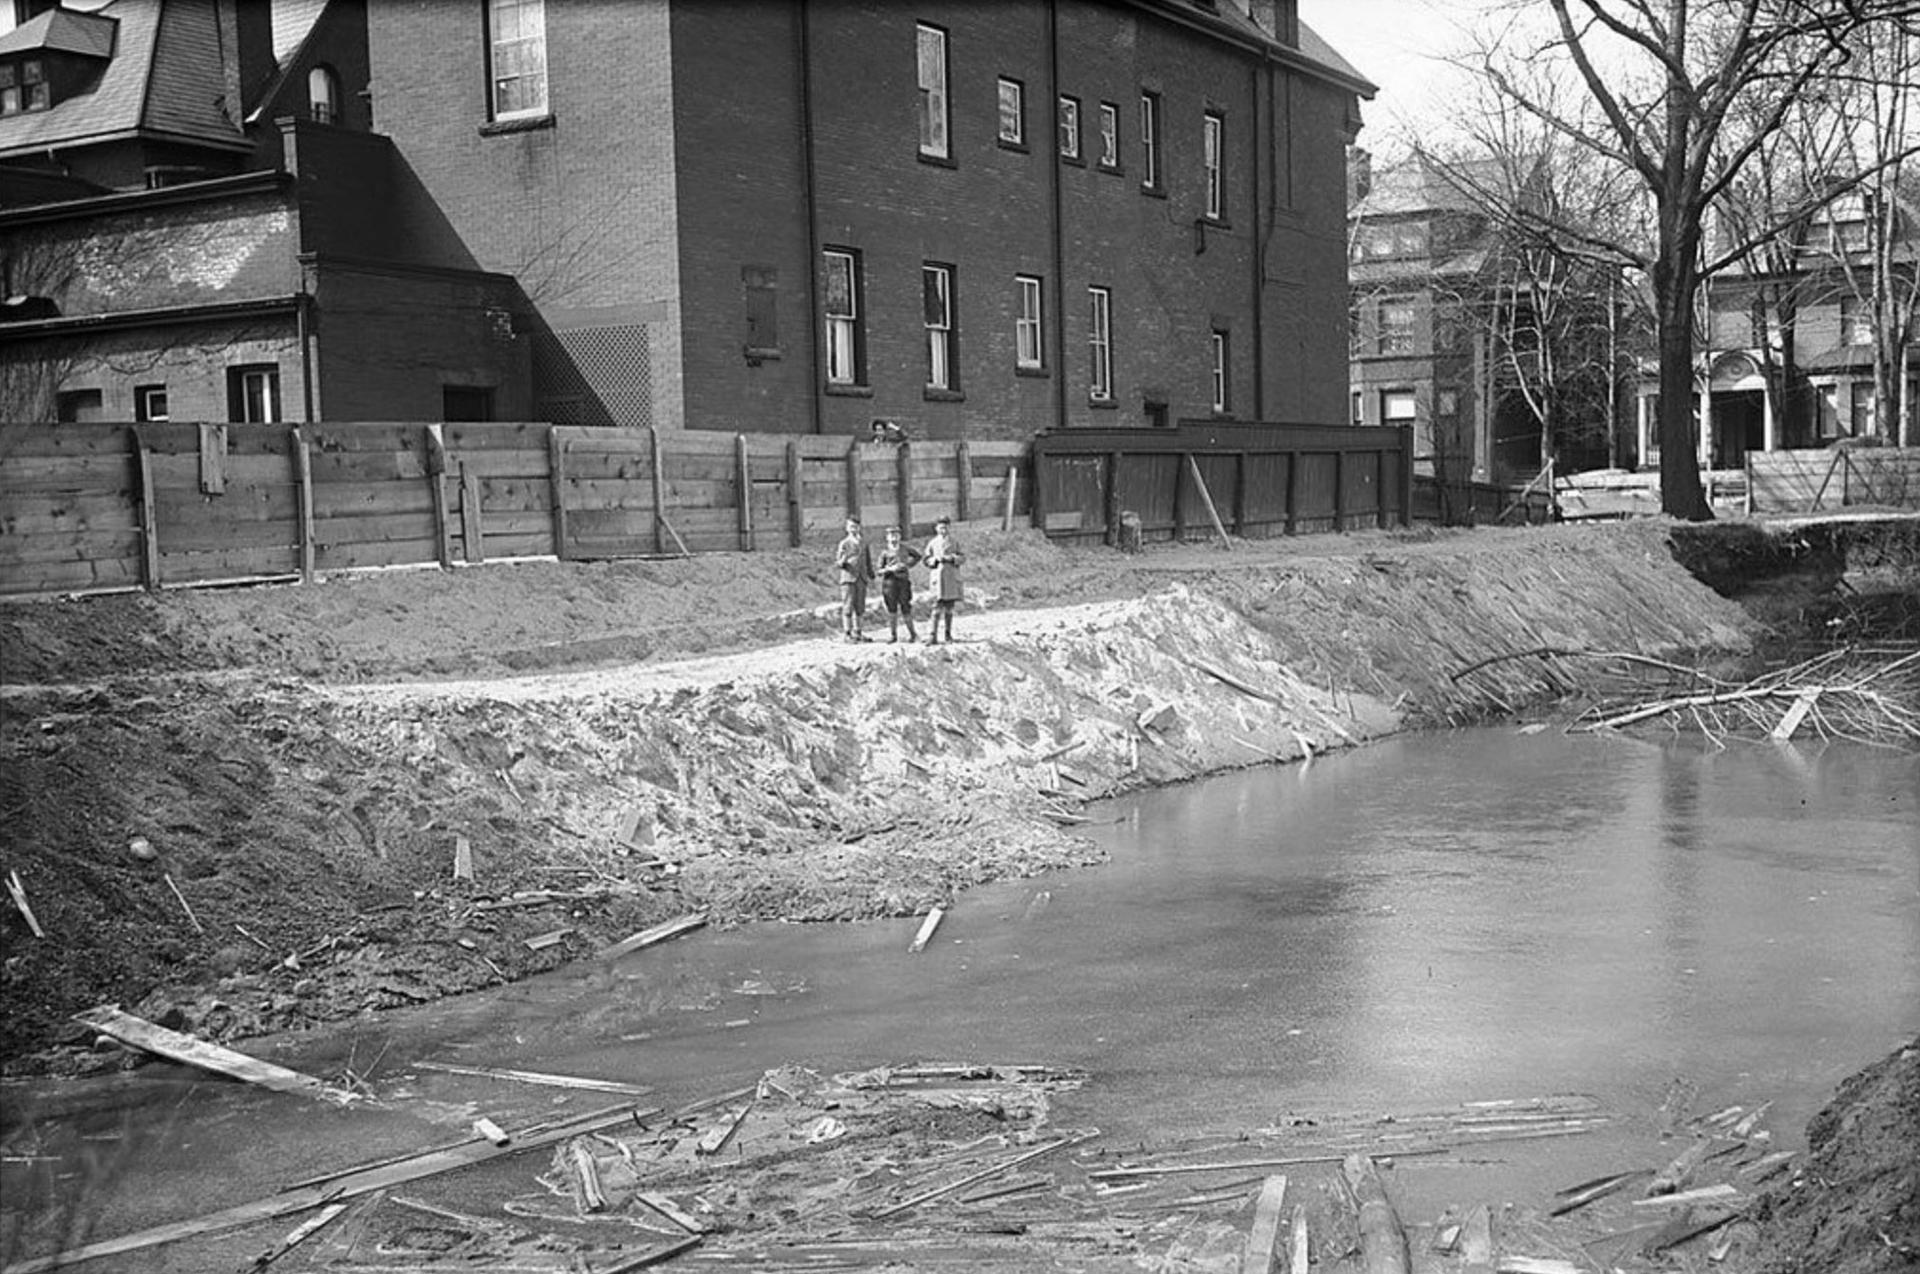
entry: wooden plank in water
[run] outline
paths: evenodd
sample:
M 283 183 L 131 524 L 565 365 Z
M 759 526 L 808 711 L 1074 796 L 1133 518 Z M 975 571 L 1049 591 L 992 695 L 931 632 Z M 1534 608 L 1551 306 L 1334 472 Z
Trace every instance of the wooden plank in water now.
M 1287 1178 L 1283 1174 L 1266 1177 L 1258 1200 L 1242 1263 L 1242 1274 L 1270 1274 L 1279 1244 L 1282 1227 L 1282 1215 L 1287 1187 Z
M 315 1078 L 149 1023 L 108 1004 L 74 1015 L 74 1019 L 92 1029 L 149 1052 L 202 1069 L 226 1075 L 276 1091 L 292 1093 L 340 1103 L 351 1101 L 353 1094 L 329 1086 Z
M 682 935 L 704 926 L 708 922 L 705 913 L 695 912 L 647 929 L 606 947 L 596 953 L 596 959 L 613 959 L 632 952 Z

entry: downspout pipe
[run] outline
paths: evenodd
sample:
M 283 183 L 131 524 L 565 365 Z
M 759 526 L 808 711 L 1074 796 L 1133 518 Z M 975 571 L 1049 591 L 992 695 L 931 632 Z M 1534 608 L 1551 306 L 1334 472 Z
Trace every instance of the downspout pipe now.
M 307 423 L 315 423 L 315 390 L 311 351 L 313 331 L 310 315 L 314 299 L 303 278 L 301 291 L 298 296 L 295 312 L 297 337 L 300 349 L 300 357 L 303 407 L 302 420 Z
M 1056 365 L 1054 371 L 1057 428 L 1065 429 L 1068 424 L 1068 404 L 1066 354 L 1066 282 L 1064 273 L 1063 212 L 1063 184 L 1058 139 L 1055 135 L 1050 146 L 1051 242 L 1052 270 L 1056 285 L 1055 316 Z M 1059 35 L 1058 0 L 1049 0 L 1047 11 L 1050 85 L 1049 118 L 1057 120 L 1061 87 L 1061 61 Z M 1057 123 L 1049 133 L 1057 133 Z
M 811 432 L 817 435 L 825 432 L 820 380 L 822 373 L 819 262 L 818 212 L 816 198 L 815 142 L 811 88 L 811 42 L 808 0 L 794 0 L 798 30 L 799 122 L 801 136 L 803 191 L 807 243 L 804 262 L 808 301 L 807 344 L 809 359 L 807 376 Z

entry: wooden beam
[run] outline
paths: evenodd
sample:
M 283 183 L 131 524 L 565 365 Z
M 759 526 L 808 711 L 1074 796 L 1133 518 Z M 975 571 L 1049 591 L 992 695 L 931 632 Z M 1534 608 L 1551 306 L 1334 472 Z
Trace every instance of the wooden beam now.
M 294 428 L 291 432 L 297 485 L 299 565 L 302 583 L 312 584 L 315 577 L 315 543 L 313 486 L 310 444 L 302 429 Z
M 1119 505 L 1119 480 L 1123 457 L 1119 450 L 1108 452 L 1105 470 L 1104 497 L 1104 518 L 1106 525 L 1106 544 L 1117 545 L 1119 541 L 1120 510 Z
M 426 477 L 430 484 L 439 563 L 443 569 L 450 569 L 453 564 L 452 547 L 452 525 L 449 494 L 447 488 L 448 468 L 443 425 L 436 423 L 426 425 Z
M 970 444 L 964 439 L 956 443 L 955 458 L 957 473 L 956 506 L 954 517 L 963 524 L 971 519 L 971 490 L 973 469 Z
M 912 458 L 911 443 L 903 441 L 896 446 L 896 490 L 897 524 L 900 528 L 903 538 L 911 538 L 913 534 Z
M 462 485 L 461 512 L 465 561 L 476 564 L 485 562 L 484 532 L 481 515 L 481 480 L 477 471 L 469 468 L 463 464 L 461 477 Z
M 743 433 L 737 433 L 735 440 L 735 465 L 737 488 L 740 547 L 743 551 L 752 551 L 755 547 L 755 536 L 752 514 L 752 489 L 747 436 Z
M 789 535 L 791 546 L 798 547 L 802 545 L 805 516 L 803 467 L 798 443 L 790 440 L 786 446 L 787 497 L 789 512 Z
M 1189 452 L 1187 458 L 1193 479 L 1204 506 L 1224 548 L 1231 550 L 1232 544 L 1218 513 L 1209 489 L 1195 457 Z
M 1183 452 L 1180 457 L 1184 463 L 1177 468 L 1173 495 L 1173 532 L 1175 544 L 1185 540 L 1187 504 L 1186 495 L 1186 480 L 1188 468 L 1192 463 L 1191 453 Z
M 148 591 L 158 591 L 161 586 L 160 549 L 157 525 L 157 515 L 152 454 L 141 431 L 137 428 L 132 431 L 135 448 L 141 493 L 140 500 L 141 533 L 143 552 L 143 582 Z
M 1333 458 L 1333 513 L 1334 529 L 1336 533 L 1346 530 L 1346 505 L 1344 485 L 1346 452 L 1337 449 L 1332 452 Z
M 665 506 L 665 486 L 663 470 L 663 452 L 657 426 L 648 426 L 650 465 L 651 498 L 654 516 L 654 536 L 656 553 L 664 555 L 667 524 Z
M 199 485 L 201 493 L 211 495 L 224 494 L 226 489 L 226 462 L 228 447 L 228 427 L 220 423 L 199 423 L 198 432 Z
M 1234 490 L 1232 499 L 1234 528 L 1237 533 L 1244 534 L 1247 520 L 1247 473 L 1249 466 L 1249 457 L 1247 451 L 1239 451 L 1235 456 Z
M 1281 1215 L 1287 1188 L 1287 1179 L 1283 1174 L 1266 1177 L 1256 1207 L 1255 1216 L 1249 1233 L 1242 1264 L 1242 1274 L 1271 1274 L 1284 1220 Z
M 1018 486 L 1019 468 L 1017 464 L 1009 466 L 1007 477 L 1007 492 L 1003 523 L 1003 530 L 1010 531 L 1013 525 Z
M 315 1078 L 220 1047 L 200 1039 L 163 1028 L 121 1011 L 117 1006 L 105 1005 L 74 1015 L 74 1019 L 93 1030 L 156 1055 L 273 1090 L 318 1098 L 344 1104 L 352 1099 L 353 1094 L 329 1086 Z
M 850 443 L 846 455 L 846 515 L 850 518 L 857 518 L 861 516 L 860 471 L 860 445 L 857 440 Z
M 1376 517 L 1376 524 L 1381 529 L 1386 529 L 1389 525 L 1389 513 L 1387 493 L 1387 452 L 1383 449 L 1375 453 Z
M 561 435 L 559 426 L 548 426 L 549 480 L 552 513 L 555 556 L 564 561 L 570 558 L 567 521 L 565 460 L 567 445 Z
M 1410 1274 L 1409 1254 L 1404 1230 L 1387 1196 L 1371 1159 L 1361 1155 L 1352 1155 L 1344 1162 L 1343 1170 L 1358 1206 L 1358 1225 L 1362 1263 L 1365 1274 Z

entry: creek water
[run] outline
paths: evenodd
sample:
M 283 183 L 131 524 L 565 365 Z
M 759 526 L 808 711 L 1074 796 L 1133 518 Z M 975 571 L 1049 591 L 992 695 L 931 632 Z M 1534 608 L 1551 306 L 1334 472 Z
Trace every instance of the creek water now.
M 1088 831 L 1112 851 L 1110 864 L 965 892 L 920 954 L 907 953 L 917 920 L 827 926 L 767 924 L 693 935 L 606 966 L 578 967 L 508 988 L 285 1041 L 271 1056 L 318 1073 L 383 1052 L 375 1083 L 407 1113 L 327 1110 L 228 1086 L 132 1077 L 102 1092 L 169 1092 L 165 1172 L 109 1201 L 108 1233 L 258 1195 L 264 1163 L 278 1180 L 444 1139 L 480 1111 L 507 1125 L 550 1112 L 555 1092 L 430 1071 L 380 1084 L 417 1058 L 601 1076 L 656 1084 L 662 1104 L 716 1093 L 787 1061 L 830 1071 L 907 1060 L 1039 1061 L 1088 1069 L 1093 1081 L 1061 1102 L 1058 1122 L 1104 1129 L 1111 1143 L 1263 1126 L 1285 1112 L 1406 1110 L 1440 1103 L 1579 1092 L 1621 1116 L 1621 1137 L 1485 1155 L 1479 1199 L 1569 1182 L 1644 1130 L 1678 1083 L 1697 1095 L 1692 1113 L 1765 1101 L 1786 1146 L 1841 1079 L 1920 1032 L 1920 767 L 1912 756 L 1854 746 L 1711 745 L 1491 729 L 1399 738 L 1301 765 L 1253 770 L 1091 806 Z M 1461 1201 L 1403 1172 L 1415 1208 Z

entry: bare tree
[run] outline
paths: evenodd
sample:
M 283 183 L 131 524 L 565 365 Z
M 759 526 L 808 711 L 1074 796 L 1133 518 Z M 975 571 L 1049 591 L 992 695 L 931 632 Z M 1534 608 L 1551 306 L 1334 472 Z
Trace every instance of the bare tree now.
M 1913 0 L 1549 0 L 1554 26 L 1534 41 L 1518 18 L 1488 46 L 1485 69 L 1502 92 L 1559 134 L 1636 176 L 1652 209 L 1652 245 L 1612 244 L 1649 277 L 1659 362 L 1659 425 L 1662 507 L 1673 516 L 1702 521 L 1712 517 L 1694 457 L 1694 317 L 1700 280 L 1740 256 L 1732 249 L 1716 260 L 1708 257 L 1702 231 L 1708 212 L 1812 90 L 1852 58 L 1851 42 L 1866 28 L 1911 17 L 1920 8 Z M 1586 109 L 1566 110 L 1527 91 L 1528 80 L 1515 67 L 1570 61 L 1587 93 Z

